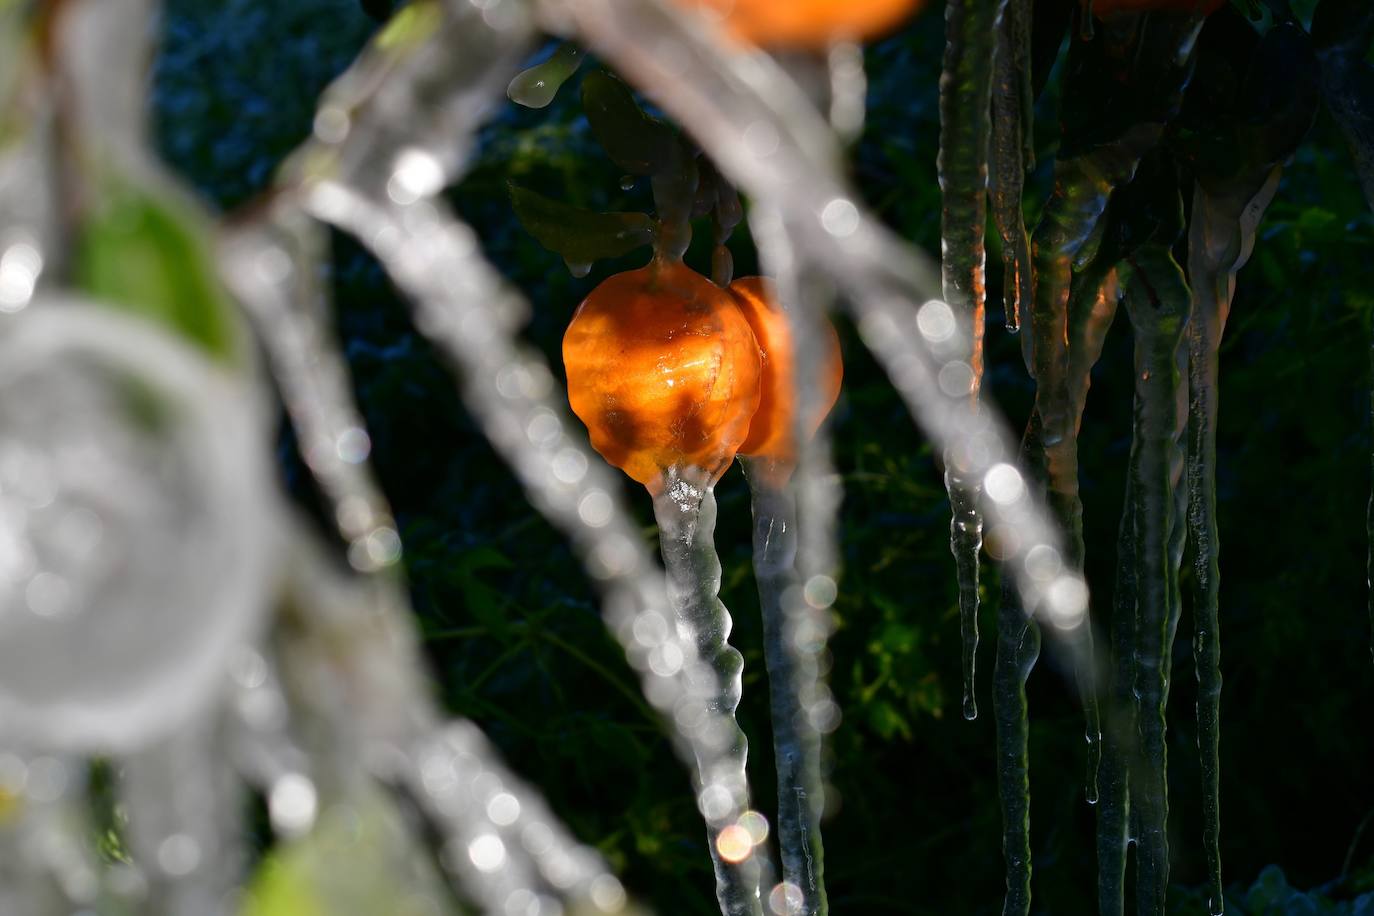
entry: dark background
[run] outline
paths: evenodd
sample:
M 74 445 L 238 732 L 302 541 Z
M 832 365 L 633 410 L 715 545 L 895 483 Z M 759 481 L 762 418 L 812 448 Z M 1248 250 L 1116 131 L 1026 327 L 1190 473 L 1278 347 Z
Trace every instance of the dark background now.
M 1222 357 L 1219 491 L 1223 582 L 1223 857 L 1233 913 L 1367 912 L 1343 902 L 1374 889 L 1374 829 L 1357 843 L 1358 828 L 1374 810 L 1374 683 L 1366 608 L 1365 509 L 1369 485 L 1369 316 L 1374 303 L 1374 229 L 1335 126 L 1324 112 L 1288 170 L 1239 285 Z M 710 867 L 688 779 L 599 619 L 593 592 L 563 539 L 535 513 L 460 404 L 452 376 L 410 324 L 406 309 L 378 267 L 347 240 L 336 238 L 331 271 L 342 335 L 374 442 L 374 464 L 401 523 L 408 571 L 438 690 L 450 710 L 475 718 L 581 838 L 598 846 L 636 894 L 667 915 L 715 913 Z M 846 715 L 829 748 L 834 806 L 824 827 L 831 908 L 838 914 L 978 914 L 999 912 L 1003 879 L 989 709 L 997 576 L 986 577 L 977 722 L 962 720 L 954 571 L 947 544 L 947 502 L 929 447 L 850 327 L 842 326 L 847 379 L 834 424 L 836 462 L 844 480 L 842 579 L 830 681 Z M 155 77 L 156 137 L 165 157 L 216 209 L 233 210 L 266 186 L 282 157 L 307 136 L 317 93 L 351 61 L 375 27 L 353 0 L 169 0 Z M 608 274 L 644 263 L 639 253 L 575 279 L 515 223 L 504 188 L 507 178 L 583 206 L 647 210 L 648 188 L 620 191 L 618 174 L 593 141 L 573 91 L 565 90 L 547 111 L 497 110 L 469 176 L 450 196 L 483 237 L 490 257 L 534 304 L 528 335 L 560 372 L 559 338 L 578 301 Z M 867 53 L 871 85 L 867 129 L 852 155 L 855 179 L 876 211 L 907 239 L 938 252 L 937 95 L 943 16 L 935 7 Z M 1094 912 L 1093 810 L 1084 802 L 1081 718 L 1067 680 L 1043 658 L 1029 685 L 1036 913 Z M 1095 374 L 1080 445 L 1088 569 L 1096 607 L 1109 614 L 1117 524 L 1130 439 L 1131 339 L 1123 312 Z M 757 806 L 772 811 L 772 764 L 757 606 L 749 562 L 749 504 L 741 476 L 733 469 L 718 486 L 724 600 L 737 622 L 732 640 L 747 659 L 740 719 L 750 738 Z M 1170 707 L 1171 844 L 1178 913 L 1199 912 L 1202 865 L 1188 608 L 1184 607 Z M 1019 429 L 1032 393 L 1014 339 L 1000 328 L 998 251 L 992 247 L 987 393 Z M 1046 193 L 1056 139 L 1053 81 L 1038 111 L 1039 167 L 1026 197 L 1032 222 Z M 305 502 L 312 493 L 284 436 L 283 472 Z M 752 269 L 753 255 L 743 231 L 731 242 L 742 272 Z M 627 486 L 651 536 L 647 498 Z M 705 248 L 695 246 L 688 261 L 705 270 Z

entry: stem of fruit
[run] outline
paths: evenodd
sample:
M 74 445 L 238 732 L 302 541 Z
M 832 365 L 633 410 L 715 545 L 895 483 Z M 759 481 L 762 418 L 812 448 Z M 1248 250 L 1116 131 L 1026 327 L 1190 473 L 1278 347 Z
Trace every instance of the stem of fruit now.
M 739 849 L 739 816 L 748 803 L 747 741 L 734 716 L 741 695 L 742 655 L 727 642 L 733 621 L 718 596 L 722 569 L 712 540 L 716 519 L 716 501 L 711 487 L 670 468 L 664 488 L 654 495 L 653 502 L 668 581 L 669 599 L 684 638 L 695 646 L 699 658 L 716 677 L 707 705 L 719 716 L 711 724 L 713 733 L 699 736 L 713 746 L 709 757 L 698 754 L 699 805 L 707 821 L 710 852 L 715 865 L 718 901 L 724 916 L 761 916 L 759 861 L 750 849 Z
M 778 787 L 777 827 L 784 881 L 801 891 L 801 909 L 787 909 L 788 914 L 823 916 L 829 911 L 823 879 L 823 849 L 819 823 L 824 801 L 820 762 L 821 737 L 809 718 L 803 693 L 817 684 L 815 656 L 803 645 L 811 616 L 804 604 L 795 564 L 798 549 L 796 497 L 789 485 L 775 486 L 758 459 L 740 458 L 751 489 L 753 517 L 753 561 L 762 612 L 765 661 L 769 677 L 770 703 Z

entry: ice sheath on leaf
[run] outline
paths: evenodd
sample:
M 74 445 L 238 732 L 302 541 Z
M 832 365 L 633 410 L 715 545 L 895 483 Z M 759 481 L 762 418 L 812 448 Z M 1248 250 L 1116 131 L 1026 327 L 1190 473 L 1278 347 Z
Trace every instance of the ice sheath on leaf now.
M 1132 178 L 1142 155 L 1156 145 L 1178 105 L 1192 67 L 1191 49 L 1201 22 L 1185 16 L 1140 17 L 1114 27 L 1127 29 L 1123 35 L 1110 34 L 1106 26 L 1090 39 L 1074 40 L 1070 50 L 1063 110 L 1063 140 L 1055 170 L 1055 185 L 1032 239 L 1034 295 L 1030 318 L 1031 333 L 1023 338 L 1023 351 L 1036 385 L 1034 420 L 1050 506 L 1066 531 L 1069 563 L 1077 571 L 1083 564 L 1082 506 L 1078 488 L 1077 434 L 1089 375 L 1109 319 L 1109 303 L 1097 297 L 1114 264 L 1110 258 L 1098 262 L 1096 289 L 1092 280 L 1080 281 L 1082 307 L 1073 315 L 1074 271 L 1093 263 L 1105 229 L 1102 218 L 1112 191 Z M 1088 743 L 1087 796 L 1096 799 L 1101 729 L 1091 662 L 1078 668 Z M 1093 658 L 1091 625 L 1084 625 L 1069 636 L 1080 643 L 1077 659 Z
M 1236 274 L 1250 257 L 1261 217 L 1277 191 L 1282 163 L 1294 152 L 1315 118 L 1318 96 L 1318 67 L 1310 38 L 1293 23 L 1279 23 L 1258 40 L 1247 23 L 1230 26 L 1218 16 L 1200 40 L 1198 71 L 1185 103 L 1175 150 L 1191 164 L 1195 177 L 1188 241 L 1188 269 L 1194 301 L 1187 337 L 1189 390 L 1186 467 L 1188 528 L 1194 566 L 1191 597 L 1195 626 L 1193 646 L 1198 687 L 1197 716 L 1203 803 L 1203 829 L 1211 912 L 1221 913 L 1223 891 L 1219 848 L 1220 810 L 1219 709 L 1221 689 L 1219 608 L 1219 550 L 1215 492 L 1219 373 L 1219 348 L 1235 289 Z
M 993 72 L 998 27 L 1008 0 L 947 0 L 944 64 L 940 82 L 940 147 L 938 167 L 942 198 L 942 295 L 953 310 L 967 345 L 966 361 L 970 410 L 977 411 L 983 364 L 982 344 L 985 302 L 985 234 Z M 982 547 L 983 521 L 979 508 L 980 481 L 961 476 L 956 462 L 946 461 L 946 484 L 952 509 L 951 544 L 958 579 L 964 679 L 963 715 L 972 720 L 977 714 L 974 686 L 979 598 L 979 553 Z

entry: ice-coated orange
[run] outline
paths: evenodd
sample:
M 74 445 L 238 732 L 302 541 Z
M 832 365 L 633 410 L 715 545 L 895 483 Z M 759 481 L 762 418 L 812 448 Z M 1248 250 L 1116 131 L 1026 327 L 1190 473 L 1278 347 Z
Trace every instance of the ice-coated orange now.
M 679 0 L 685 3 L 702 7 L 720 18 L 731 33 L 744 42 L 761 45 L 821 48 L 838 39 L 863 39 L 876 37 L 894 28 L 920 8 L 923 0 Z
M 751 422 L 748 434 L 737 452 L 743 456 L 766 459 L 785 476 L 790 474 L 797 458 L 794 427 L 797 399 L 793 342 L 786 314 L 781 308 L 771 281 L 760 277 L 746 277 L 735 281 L 729 288 L 754 333 L 762 354 L 762 372 L 759 404 Z M 803 427 L 808 437 L 815 433 L 838 399 L 843 375 L 843 365 L 838 337 L 833 326 L 826 321 L 823 364 L 815 369 L 818 387 L 816 408 Z
M 745 436 L 760 399 L 761 356 L 751 328 L 730 294 L 680 262 L 657 257 L 648 267 L 613 275 L 594 289 L 579 306 L 564 336 L 563 351 L 571 407 L 588 429 L 593 447 L 609 462 L 656 493 L 662 489 L 668 469 L 699 469 L 712 484 L 728 467 Z
M 1093 14 L 1097 16 L 1111 15 L 1117 13 L 1133 13 L 1149 11 L 1184 13 L 1194 12 L 1209 15 L 1225 4 L 1226 0 L 1093 0 Z

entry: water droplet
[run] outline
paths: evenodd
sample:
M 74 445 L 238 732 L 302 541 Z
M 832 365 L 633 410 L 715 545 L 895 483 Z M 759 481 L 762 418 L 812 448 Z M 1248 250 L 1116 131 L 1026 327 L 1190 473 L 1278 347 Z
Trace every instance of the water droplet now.
M 584 278 L 590 273 L 592 266 L 591 262 L 575 262 L 569 259 L 565 259 L 566 266 L 572 276 L 579 279 Z

